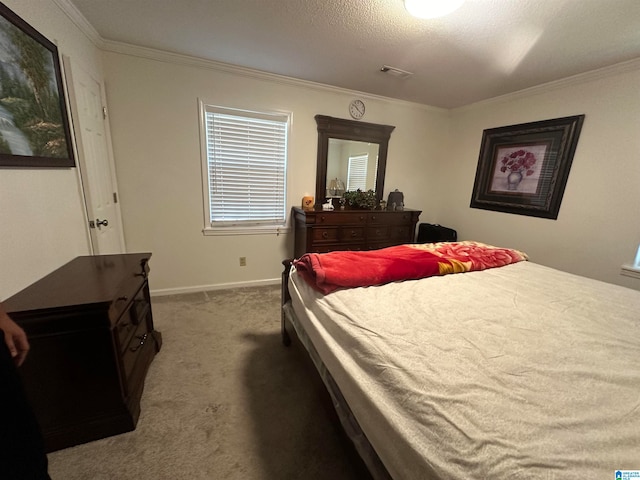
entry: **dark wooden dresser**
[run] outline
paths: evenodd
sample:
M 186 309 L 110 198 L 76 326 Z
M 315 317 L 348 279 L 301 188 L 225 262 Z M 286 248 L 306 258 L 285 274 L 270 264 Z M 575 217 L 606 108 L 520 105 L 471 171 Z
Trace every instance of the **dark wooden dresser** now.
M 140 401 L 148 368 L 161 346 L 161 334 L 154 330 L 148 283 L 148 253 L 78 257 L 5 301 L 5 306 L 11 317 L 27 332 L 31 349 L 20 371 L 27 394 L 43 432 L 46 448 L 49 452 L 135 429 L 140 412 Z
M 406 243 L 413 243 L 415 239 L 415 230 L 421 211 L 409 209 L 399 210 L 358 210 L 352 209 L 325 211 L 320 208 L 308 211 L 293 206 L 292 213 L 295 227 L 294 256 L 298 258 L 305 253 L 323 253 L 336 250 L 371 250 Z

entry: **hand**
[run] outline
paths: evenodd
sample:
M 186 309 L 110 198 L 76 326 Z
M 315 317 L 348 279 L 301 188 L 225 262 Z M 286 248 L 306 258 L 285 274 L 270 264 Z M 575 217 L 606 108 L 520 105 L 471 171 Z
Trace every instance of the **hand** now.
M 4 340 L 16 365 L 21 367 L 26 357 L 30 347 L 24 330 L 13 321 L 4 310 L 4 309 L 0 303 L 0 328 L 4 333 Z

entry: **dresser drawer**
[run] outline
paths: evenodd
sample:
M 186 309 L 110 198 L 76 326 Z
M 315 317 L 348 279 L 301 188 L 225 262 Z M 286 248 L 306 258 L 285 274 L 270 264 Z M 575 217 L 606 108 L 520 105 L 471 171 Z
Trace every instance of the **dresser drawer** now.
M 120 352 L 124 351 L 131 337 L 136 329 L 137 324 L 133 322 L 128 311 L 122 317 L 116 326 L 116 333 Z
M 331 244 L 322 244 L 314 245 L 312 251 L 314 253 L 326 253 L 336 251 L 360 251 L 368 249 L 366 243 L 335 243 Z
M 150 304 L 144 293 L 144 289 L 142 287 L 134 297 L 132 301 L 128 304 L 129 308 L 122 316 L 116 325 L 115 329 L 117 333 L 118 343 L 120 347 L 120 351 L 124 351 L 131 337 L 139 324 L 144 322 L 150 310 Z
M 408 226 L 390 226 L 390 239 L 399 241 L 403 243 L 409 243 L 413 242 L 412 229 Z
M 385 240 L 389 238 L 389 233 L 390 227 L 383 225 L 368 227 L 367 232 L 367 240 L 369 243 L 373 242 L 377 242 Z
M 122 363 L 127 380 L 130 379 L 137 359 L 147 341 L 151 341 L 151 340 L 147 325 L 145 320 L 137 325 L 134 333 L 127 344 L 125 349 L 122 353 Z
M 396 211 L 394 212 L 373 212 L 368 214 L 368 221 L 370 225 L 379 224 L 384 224 L 388 225 L 392 224 L 396 225 L 401 224 L 406 224 L 408 225 L 412 223 L 412 216 L 411 212 L 407 211 Z
M 321 225 L 325 224 L 336 225 L 362 224 L 363 225 L 367 223 L 367 213 L 363 211 L 364 212 L 333 212 L 325 214 L 320 213 L 316 215 L 316 224 Z
M 313 243 L 332 242 L 338 241 L 339 235 L 339 227 L 329 227 L 325 228 L 312 228 L 312 239 Z
M 132 292 L 139 292 L 145 281 L 145 277 L 141 274 L 128 274 L 120 283 L 117 293 L 113 299 L 109 308 L 109 316 L 112 323 L 114 325 L 129 306 L 132 300 Z
M 345 226 L 341 227 L 339 236 L 340 240 L 344 242 L 361 241 L 365 238 L 365 227 L 361 227 L 355 226 L 353 227 Z

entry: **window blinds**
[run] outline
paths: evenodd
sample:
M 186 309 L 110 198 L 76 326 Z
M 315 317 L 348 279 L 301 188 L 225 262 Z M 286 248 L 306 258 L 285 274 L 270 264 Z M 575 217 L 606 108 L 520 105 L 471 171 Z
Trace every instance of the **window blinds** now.
M 368 154 L 363 154 L 349 157 L 348 165 L 347 186 L 347 191 L 354 191 L 358 189 L 366 192 L 367 176 Z
M 247 224 L 275 224 L 282 225 L 285 221 L 285 177 L 287 150 L 288 117 L 284 115 L 272 115 L 249 112 L 229 113 L 225 110 L 207 106 L 205 114 L 209 185 L 210 217 L 212 226 Z

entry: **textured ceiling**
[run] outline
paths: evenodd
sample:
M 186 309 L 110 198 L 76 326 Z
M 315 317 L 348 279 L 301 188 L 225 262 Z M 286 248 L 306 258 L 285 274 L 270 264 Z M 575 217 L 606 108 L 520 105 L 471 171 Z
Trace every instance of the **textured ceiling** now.
M 446 108 L 457 107 L 640 57 L 640 0 L 467 0 L 458 11 L 433 21 L 412 18 L 404 9 L 402 0 L 70 0 L 104 39 L 198 57 L 349 89 Z M 384 64 L 415 73 L 403 79 L 379 72 Z

